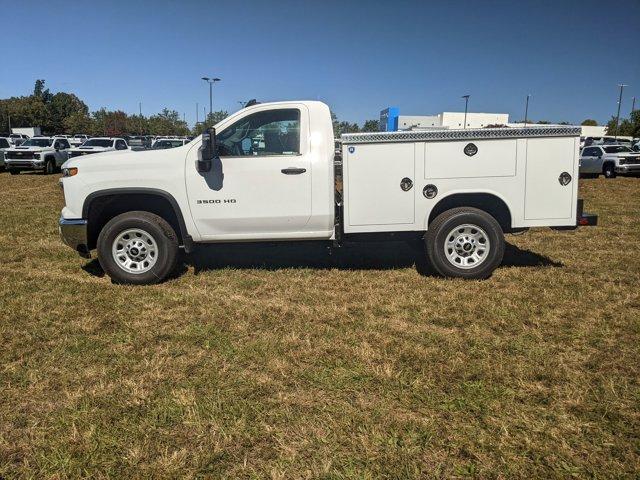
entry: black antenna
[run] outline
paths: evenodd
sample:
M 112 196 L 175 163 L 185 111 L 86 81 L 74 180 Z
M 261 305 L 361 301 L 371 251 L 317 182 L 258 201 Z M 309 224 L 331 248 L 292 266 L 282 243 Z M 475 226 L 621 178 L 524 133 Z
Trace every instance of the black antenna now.
M 259 104 L 261 103 L 256 100 L 257 99 L 251 99 L 245 104 L 245 108 L 248 107 Z

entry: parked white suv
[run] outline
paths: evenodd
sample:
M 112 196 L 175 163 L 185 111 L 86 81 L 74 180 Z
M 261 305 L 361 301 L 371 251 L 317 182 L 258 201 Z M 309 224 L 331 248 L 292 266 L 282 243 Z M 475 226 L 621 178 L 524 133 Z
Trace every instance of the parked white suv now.
M 598 177 L 601 173 L 607 178 L 615 178 L 616 174 L 640 173 L 640 153 L 635 152 L 625 145 L 600 145 L 585 147 L 582 151 L 580 157 L 580 175 L 585 176 Z
M 68 158 L 68 151 L 70 144 L 66 138 L 54 137 L 34 137 L 27 140 L 19 146 L 15 146 L 5 151 L 5 159 L 6 169 L 12 174 L 17 174 L 21 171 L 30 171 L 37 170 L 42 171 L 46 174 L 51 174 L 58 170 Z
M 72 148 L 69 152 L 69 158 L 92 154 L 118 150 L 129 150 L 129 146 L 125 140 L 121 138 L 101 137 L 96 137 L 88 140 L 78 147 Z

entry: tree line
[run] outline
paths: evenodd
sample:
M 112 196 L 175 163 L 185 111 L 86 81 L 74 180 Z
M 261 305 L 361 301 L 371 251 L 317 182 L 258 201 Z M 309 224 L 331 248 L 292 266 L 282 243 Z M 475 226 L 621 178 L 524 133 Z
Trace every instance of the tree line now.
M 112 111 L 103 108 L 90 113 L 86 104 L 74 94 L 64 92 L 52 93 L 45 86 L 45 80 L 40 79 L 35 82 L 33 93 L 27 96 L 0 99 L 0 132 L 10 128 L 39 126 L 44 134 L 69 134 L 80 133 L 96 136 L 116 136 L 142 134 L 161 135 L 187 135 L 191 133 L 187 123 L 183 121 L 177 111 L 164 108 L 160 113 L 148 116 L 128 114 L 119 110 Z
M 176 111 L 165 108 L 160 113 L 149 116 L 130 114 L 120 110 L 109 110 L 105 108 L 90 112 L 88 106 L 73 93 L 62 92 L 52 93 L 45 85 L 45 80 L 39 78 L 35 83 L 32 95 L 0 99 L 0 133 L 5 130 L 9 133 L 9 128 L 39 126 L 44 134 L 72 134 L 81 133 L 93 136 L 115 136 L 148 134 L 155 135 L 198 135 L 208 126 L 218 123 L 229 115 L 228 111 L 222 110 L 209 113 L 205 121 L 197 124 L 191 130 Z M 367 120 L 361 127 L 356 123 L 338 120 L 332 111 L 332 118 L 335 134 L 374 131 L 378 130 L 378 120 Z

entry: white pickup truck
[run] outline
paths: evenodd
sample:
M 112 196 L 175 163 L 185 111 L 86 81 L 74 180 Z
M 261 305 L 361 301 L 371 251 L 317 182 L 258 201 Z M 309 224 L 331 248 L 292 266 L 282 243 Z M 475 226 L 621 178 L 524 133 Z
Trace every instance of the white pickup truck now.
M 68 152 L 70 145 L 67 139 L 63 137 L 32 137 L 24 142 L 5 151 L 5 162 L 6 168 L 10 173 L 14 175 L 18 174 L 22 171 L 41 171 L 46 174 L 53 174 L 68 158 Z
M 106 153 L 92 159 L 72 158 L 63 167 L 62 181 L 65 203 L 59 223 L 62 240 L 85 258 L 95 248 L 101 265 L 116 283 L 153 284 L 165 278 L 174 268 L 179 247 L 190 253 L 197 243 L 223 242 L 323 240 L 339 244 L 347 241 L 395 239 L 420 240 L 433 267 L 444 276 L 486 279 L 502 261 L 505 234 L 543 226 L 570 230 L 579 225 L 595 225 L 598 217 L 582 213 L 582 202 L 577 199 L 579 127 L 545 127 L 348 134 L 342 136 L 342 191 L 336 188 L 334 166 L 336 156 L 330 109 L 316 100 L 256 104 L 235 113 L 184 146 L 171 149 L 131 153 L 121 152 Z

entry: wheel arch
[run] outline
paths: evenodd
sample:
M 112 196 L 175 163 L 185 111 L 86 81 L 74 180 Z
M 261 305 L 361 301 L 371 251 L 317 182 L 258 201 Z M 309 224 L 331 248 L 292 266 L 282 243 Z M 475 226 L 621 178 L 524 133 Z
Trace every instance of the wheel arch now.
M 499 195 L 493 192 L 452 192 L 438 201 L 430 211 L 425 226 L 427 229 L 434 219 L 442 213 L 453 208 L 462 207 L 473 207 L 484 211 L 496 219 L 505 233 L 512 231 L 513 216 L 506 201 Z
M 106 189 L 93 192 L 86 197 L 82 209 L 82 218 L 87 220 L 87 233 L 88 249 L 96 248 L 97 237 L 106 223 L 117 215 L 130 211 L 145 211 L 156 214 L 168 222 L 176 233 L 180 245 L 184 246 L 186 252 L 190 252 L 193 247 L 193 241 L 188 232 L 181 209 L 173 196 L 169 193 L 160 189 L 136 187 L 137 188 L 122 188 Z

